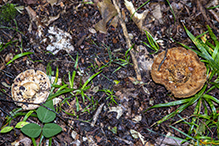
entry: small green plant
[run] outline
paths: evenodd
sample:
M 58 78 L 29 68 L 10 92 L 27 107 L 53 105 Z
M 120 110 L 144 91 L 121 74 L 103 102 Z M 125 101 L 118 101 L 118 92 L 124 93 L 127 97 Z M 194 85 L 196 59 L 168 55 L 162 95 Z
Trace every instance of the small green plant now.
M 115 96 L 113 90 L 105 89 L 103 89 L 99 91 L 102 91 L 109 97 L 105 98 L 107 99 L 105 100 L 110 99 L 110 103 L 108 104 L 113 103 L 114 103 L 118 105 L 118 104 L 115 99 L 117 98 L 117 99 L 119 98 Z
M 52 112 L 55 111 L 52 100 L 45 103 L 44 106 L 41 106 L 36 110 L 37 116 L 42 123 L 43 123 L 43 127 L 39 126 L 38 124 L 32 123 L 27 124 L 21 128 L 21 131 L 28 136 L 31 137 L 33 142 L 34 146 L 36 145 L 35 139 L 33 138 L 37 138 L 40 134 L 42 140 L 43 136 L 50 139 L 50 141 L 52 140 L 51 138 L 62 131 L 62 128 L 56 124 L 54 123 L 49 123 L 52 122 L 56 117 L 56 113 Z M 50 109 L 47 109 L 48 108 Z M 51 111 L 52 110 L 54 111 Z M 51 143 L 50 144 L 51 146 Z
M 6 5 L 2 6 L 2 8 L 0 10 L 0 20 L 8 22 L 11 20 L 15 18 L 17 10 L 16 9 L 14 4 L 8 3 Z
M 53 82 L 51 91 L 53 92 L 56 87 L 57 89 L 57 91 L 56 92 L 49 95 L 48 100 L 48 101 L 51 100 L 56 97 L 67 93 L 69 93 L 72 95 L 69 97 L 64 99 L 61 104 L 67 103 L 69 105 L 71 104 L 67 101 L 70 99 L 74 97 L 76 100 L 76 107 L 77 113 L 80 109 L 79 98 L 78 99 L 79 95 L 82 99 L 83 103 L 85 102 L 85 99 L 89 99 L 87 100 L 91 101 L 90 97 L 85 94 L 86 91 L 91 88 L 91 85 L 88 85 L 94 78 L 102 72 L 103 71 L 100 71 L 96 73 L 86 80 L 84 84 L 80 84 L 79 87 L 75 88 L 74 86 L 74 82 L 76 74 L 76 71 L 73 71 L 71 75 L 70 71 L 68 74 L 69 83 L 67 84 L 64 82 L 62 82 L 62 85 L 58 85 L 56 84 L 58 80 L 59 72 L 57 67 L 56 73 L 56 77 L 54 83 Z M 52 68 L 48 65 L 47 67 L 49 70 Z M 73 113 L 75 113 L 74 110 Z M 52 73 L 48 73 L 50 74 Z
M 152 53 L 157 53 L 159 50 L 159 45 L 158 44 L 151 34 L 145 30 L 145 33 L 147 37 L 147 39 L 149 43 L 149 44 L 145 42 L 143 42 L 146 46 L 155 51 L 155 52 Z
M 36 111 L 36 114 L 32 114 L 35 112 L 35 110 L 32 110 L 27 113 L 22 112 L 18 112 L 22 109 L 18 109 L 11 113 L 11 117 L 7 117 L 6 125 L 8 124 L 10 125 L 12 119 L 18 116 L 22 116 L 25 115 L 23 119 L 23 121 L 17 123 L 15 127 L 20 129 L 21 127 L 21 130 L 23 133 L 31 138 L 34 145 L 35 146 L 36 146 L 36 144 L 35 137 L 36 139 L 39 135 L 42 142 L 43 137 L 49 138 L 50 142 L 51 141 L 53 136 L 54 136 L 62 131 L 62 128 L 56 124 L 55 123 L 51 123 L 56 117 L 56 113 L 54 113 L 55 109 L 53 105 L 53 101 L 51 100 L 50 100 L 38 108 Z M 30 116 L 32 117 L 36 117 L 43 123 L 43 127 L 39 126 L 38 124 L 26 122 L 26 121 Z M 15 128 L 13 126 L 3 126 L 5 127 L 1 129 L 0 133 L 5 133 L 9 132 Z M 41 141 L 39 144 L 40 145 Z
M 133 64 L 131 63 L 130 62 L 130 55 L 128 55 L 128 54 L 132 48 L 133 48 L 134 44 L 125 52 L 124 60 L 123 58 L 116 58 L 114 62 L 113 60 L 113 63 L 120 65 L 117 69 L 112 72 L 114 73 L 123 67 L 125 67 L 125 66 L 130 64 L 131 65 Z
M 9 115 L 4 119 L 6 119 L 5 124 L 1 130 L 0 133 L 7 133 L 14 129 L 15 128 L 21 128 L 25 125 L 29 123 L 30 122 L 26 122 L 26 120 L 27 120 L 29 116 L 36 117 L 38 116 L 35 114 L 31 114 L 35 111 L 32 110 L 27 113 L 21 112 L 19 112 L 23 109 L 21 108 L 17 108 L 19 109 L 15 109 L 9 113 L 11 114 Z M 24 116 L 23 121 L 17 123 L 15 127 L 11 126 L 10 127 L 11 121 L 15 118 L 19 116 Z

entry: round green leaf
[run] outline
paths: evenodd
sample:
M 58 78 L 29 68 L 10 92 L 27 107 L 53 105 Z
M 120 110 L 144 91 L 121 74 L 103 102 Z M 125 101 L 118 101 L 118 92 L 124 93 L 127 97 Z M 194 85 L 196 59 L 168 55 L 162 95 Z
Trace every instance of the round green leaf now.
M 5 133 L 9 132 L 14 128 L 11 126 L 7 126 L 3 128 L 0 132 L 1 133 Z
M 21 128 L 21 131 L 28 136 L 32 138 L 35 138 L 39 136 L 41 132 L 41 127 L 38 125 L 34 123 L 29 123 L 31 124 L 28 124 Z
M 45 124 L 45 126 L 43 128 L 43 135 L 47 138 L 49 138 L 57 134 L 62 131 L 62 128 L 58 125 L 54 123 L 48 123 L 50 124 Z
M 36 112 L 38 117 L 40 121 L 44 123 L 48 123 L 54 120 L 56 116 L 56 114 L 52 111 L 49 110 L 42 106 L 40 106 L 37 110 Z M 51 100 L 47 102 L 43 105 L 53 110 L 55 110 L 55 109 L 53 105 L 53 101 Z

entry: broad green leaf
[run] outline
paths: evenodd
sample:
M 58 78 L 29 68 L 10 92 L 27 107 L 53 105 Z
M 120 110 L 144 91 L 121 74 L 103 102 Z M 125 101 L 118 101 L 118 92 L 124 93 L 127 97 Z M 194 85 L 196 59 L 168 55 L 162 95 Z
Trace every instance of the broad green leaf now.
M 54 110 L 51 111 L 42 106 L 39 107 L 36 112 L 37 112 L 37 115 L 39 119 L 42 123 L 46 123 L 50 122 L 54 120 L 56 116 L 57 115 L 53 112 L 54 111 L 55 111 L 55 109 L 53 105 L 53 101 L 51 100 L 47 102 L 43 105 L 51 109 L 52 110 Z
M 10 64 L 11 63 L 15 60 L 21 57 L 28 55 L 33 54 L 33 52 L 24 52 L 26 53 L 21 53 L 14 56 L 12 60 L 9 61 L 6 65 Z
M 62 128 L 58 125 L 54 123 L 47 123 L 49 124 L 45 124 L 43 128 L 43 135 L 47 138 L 49 138 L 57 134 L 62 131 Z
M 22 122 L 18 122 L 15 127 L 16 128 L 21 128 L 26 125 L 30 123 L 25 121 L 20 121 Z
M 11 126 L 7 126 L 3 128 L 0 132 L 1 133 L 5 133 L 9 132 L 14 128 Z
M 38 125 L 34 123 L 29 123 L 31 124 L 28 124 L 21 128 L 21 131 L 28 136 L 32 138 L 35 138 L 39 136 L 41 132 L 41 127 Z

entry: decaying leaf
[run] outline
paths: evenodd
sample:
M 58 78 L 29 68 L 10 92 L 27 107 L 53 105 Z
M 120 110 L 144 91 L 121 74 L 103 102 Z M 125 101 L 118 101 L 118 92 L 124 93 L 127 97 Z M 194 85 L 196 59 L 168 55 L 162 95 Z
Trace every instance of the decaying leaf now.
M 47 0 L 47 2 L 51 4 L 51 6 L 55 5 L 57 2 L 57 0 Z
M 157 19 L 161 24 L 163 24 L 162 15 L 161 8 L 159 3 L 153 3 L 152 5 L 153 9 L 152 7 L 153 11 L 152 9 L 152 14 L 156 20 Z
M 35 11 L 29 6 L 25 7 L 26 10 L 27 11 L 31 21 L 34 21 L 36 19 L 37 15 Z
M 113 18 L 113 19 L 110 25 L 112 25 L 114 27 L 118 26 L 116 25 L 118 21 L 118 18 L 114 17 L 115 16 L 117 15 L 117 11 L 116 10 L 111 2 L 111 0 L 103 0 L 102 2 L 98 2 L 97 4 L 100 14 L 101 12 L 102 19 L 103 20 L 101 20 L 96 24 L 95 25 L 95 29 L 100 32 L 106 34 L 107 32 L 107 23 Z
M 38 36 L 41 37 L 43 33 L 43 26 L 42 26 L 40 22 L 39 24 L 39 17 L 33 9 L 29 6 L 28 6 L 24 8 L 27 10 L 25 11 L 27 11 L 30 18 L 30 22 L 31 21 L 29 25 L 28 31 L 31 32 L 32 30 L 32 22 L 35 22 L 37 26 L 38 30 Z
M 116 118 L 119 119 L 122 115 L 124 111 L 121 106 L 116 106 L 118 107 L 110 107 L 108 112 L 117 112 L 117 114 Z
M 94 126 L 97 120 L 100 113 L 101 112 L 104 105 L 104 103 L 100 105 L 95 114 L 93 118 L 93 120 L 91 124 L 92 128 Z
M 141 45 L 137 46 L 137 49 L 138 53 L 135 53 L 135 57 L 137 58 L 138 62 L 138 64 L 141 74 L 145 74 L 147 78 L 148 77 L 151 75 L 149 73 L 151 69 L 153 62 L 153 61 L 152 57 L 149 56 L 149 52 L 147 51 L 146 47 L 145 47 Z
M 62 30 L 57 27 L 49 27 L 48 34 L 49 32 L 48 39 L 50 40 L 51 44 L 48 45 L 46 49 L 49 51 L 54 53 L 55 54 L 59 52 L 59 50 L 65 50 L 67 52 L 74 51 L 74 47 L 71 43 L 71 40 L 72 38 L 70 34 Z M 46 39 L 48 38 L 44 39 L 44 41 L 48 40 Z
M 138 137 L 140 139 L 143 145 L 148 145 L 148 141 L 147 143 L 144 139 L 144 136 L 142 135 L 138 132 L 132 129 L 131 128 L 130 132 L 133 138 L 137 139 Z
M 137 13 L 131 1 L 130 2 L 126 0 L 125 1 L 125 5 L 126 7 L 129 11 L 131 15 L 133 15 L 132 19 L 134 22 L 142 32 L 144 29 L 147 29 L 143 27 L 143 23 L 149 11 L 150 10 L 146 10 L 142 13 L 141 14 Z

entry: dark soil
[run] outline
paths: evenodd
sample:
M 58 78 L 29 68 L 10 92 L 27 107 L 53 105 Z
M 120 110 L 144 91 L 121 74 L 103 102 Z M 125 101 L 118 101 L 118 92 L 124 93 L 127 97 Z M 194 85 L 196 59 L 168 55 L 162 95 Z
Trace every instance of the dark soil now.
M 142 81 L 146 84 L 134 84 L 130 78 L 136 78 L 136 76 L 131 59 L 129 64 L 115 72 L 114 71 L 121 66 L 116 63 L 116 59 L 120 58 L 124 59 L 127 46 L 122 28 L 119 24 L 116 28 L 108 25 L 106 34 L 98 32 L 92 32 L 96 23 L 102 19 L 96 1 L 92 4 L 85 4 L 81 1 L 75 1 L 59 0 L 57 4 L 51 5 L 45 0 L 40 1 L 28 0 L 13 0 L 9 2 L 18 6 L 31 7 L 38 17 L 33 22 L 26 9 L 16 15 L 17 28 L 22 34 L 12 29 L 0 28 L 0 34 L 1 42 L 6 43 L 12 40 L 19 40 L 4 48 L 0 53 L 0 84 L 1 94 L 0 109 L 1 113 L 0 124 L 1 127 L 6 126 L 8 116 L 11 114 L 10 112 L 18 107 L 12 102 L 10 85 L 13 83 L 13 79 L 20 73 L 28 69 L 38 69 L 49 72 L 49 67 L 51 67 L 53 77 L 58 67 L 59 72 L 59 77 L 64 83 L 69 83 L 68 74 L 76 70 L 75 88 L 79 87 L 84 84 L 89 77 L 100 71 L 100 66 L 106 64 L 101 73 L 90 82 L 91 88 L 84 93 L 94 100 L 93 105 L 87 98 L 84 103 L 80 95 L 77 96 L 80 106 L 80 111 L 76 109 L 76 101 L 75 96 L 68 99 L 68 103 L 56 105 L 57 111 L 59 114 L 55 120 L 56 123 L 63 128 L 62 132 L 52 138 L 52 145 L 116 145 L 143 145 L 140 138 L 134 138 L 129 130 L 134 130 L 140 133 L 144 138 L 145 142 L 157 145 L 162 144 L 157 139 L 163 135 L 170 133 L 177 137 L 185 138 L 186 137 L 168 126 L 180 119 L 178 116 L 166 121 L 159 125 L 151 127 L 152 124 L 161 119 L 166 115 L 177 109 L 177 106 L 166 108 L 158 108 L 143 112 L 148 108 L 156 104 L 170 102 L 176 100 L 172 94 L 166 90 L 164 86 L 154 83 L 151 78 L 149 71 L 142 71 Z M 145 25 L 150 30 L 151 34 L 163 42 L 160 46 L 159 52 L 172 47 L 180 46 L 177 42 L 185 44 L 189 46 L 194 46 L 186 34 L 182 24 L 184 24 L 191 33 L 196 36 L 206 31 L 208 24 L 217 36 L 219 24 L 215 17 L 204 7 L 209 1 L 181 0 L 169 0 L 175 13 L 175 20 L 168 3 L 164 0 L 151 0 L 151 3 L 143 6 L 138 12 L 140 13 L 147 9 L 150 10 L 146 18 Z M 74 50 L 69 52 L 62 50 L 55 54 L 47 52 L 46 47 L 53 42 L 48 39 L 49 28 L 55 26 L 71 35 L 70 43 L 74 46 Z M 149 52 L 153 52 L 141 42 L 148 42 L 145 33 L 142 33 L 130 18 L 130 15 L 122 0 L 121 7 L 126 17 L 126 25 L 128 32 L 133 35 L 132 43 L 135 49 L 141 45 Z M 0 145 L 9 145 L 16 140 L 22 139 L 25 137 L 20 130 L 16 128 L 10 132 L 0 135 Z M 33 54 L 16 59 L 14 62 L 6 66 L 5 59 L 10 53 L 14 56 L 24 52 L 33 52 Z M 152 18 L 152 7 L 153 3 L 159 4 L 162 15 L 162 20 L 157 20 Z M 118 98 L 114 98 L 118 104 L 113 103 L 105 92 L 101 91 L 97 92 L 93 91 L 96 86 L 99 90 L 108 89 Z M 189 107 L 181 113 L 181 117 L 185 117 L 189 116 L 193 113 L 194 107 Z M 12 20 L 9 22 L 2 21 L 0 26 L 5 26 L 16 29 L 16 23 Z M 175 127 L 186 133 L 188 132 L 189 128 L 187 124 L 176 124 Z M 117 119 L 118 112 L 109 112 L 112 107 L 122 108 L 123 114 Z M 91 125 L 97 110 L 103 104 L 104 104 L 94 126 Z M 11 121 L 10 126 L 15 126 L 17 122 L 22 121 L 23 116 L 18 116 Z M 132 1 L 136 9 L 147 1 Z M 37 118 L 30 117 L 27 121 L 41 124 Z M 73 96 L 69 93 L 63 95 L 59 98 L 63 99 Z M 48 21 L 59 14 L 58 18 L 47 25 Z M 42 25 L 42 36 L 39 38 L 39 25 Z M 142 119 L 136 123 L 133 119 L 139 115 Z M 211 95 L 218 96 L 219 91 L 213 91 Z M 73 131 L 79 134 L 74 138 L 71 136 Z M 78 55 L 78 64 L 75 68 L 76 61 L 71 58 L 76 59 Z M 89 105 L 89 112 L 83 110 Z M 32 30 L 28 31 L 30 24 L 32 24 Z M 0 0 L 0 6 L 5 3 Z M 152 60 L 154 55 L 148 55 Z M 45 138 L 42 143 L 47 143 Z M 115 81 L 120 81 L 116 85 Z M 145 92 L 145 87 L 149 92 Z M 39 138 L 35 140 L 39 143 Z M 117 131 L 112 130 L 116 127 Z M 65 111 L 72 114 L 66 114 Z M 46 37 L 47 41 L 43 41 Z

